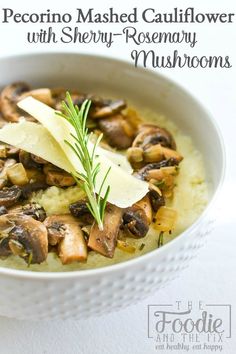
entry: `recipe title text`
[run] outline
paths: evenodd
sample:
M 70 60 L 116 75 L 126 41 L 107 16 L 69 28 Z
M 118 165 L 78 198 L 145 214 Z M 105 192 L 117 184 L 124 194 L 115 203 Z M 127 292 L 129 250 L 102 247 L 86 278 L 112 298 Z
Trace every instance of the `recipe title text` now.
M 213 55 L 199 55 L 190 53 L 197 45 L 199 41 L 197 32 L 188 29 L 188 24 L 203 24 L 208 25 L 211 29 L 215 24 L 228 25 L 234 23 L 235 13 L 229 13 L 211 12 L 205 13 L 196 11 L 192 6 L 184 9 L 176 7 L 169 12 L 161 12 L 153 8 L 147 8 L 142 10 L 135 8 L 128 12 L 120 12 L 111 7 L 106 12 L 101 13 L 92 8 L 86 9 L 78 8 L 73 12 L 61 13 L 53 11 L 49 9 L 41 13 L 31 12 L 17 12 L 10 8 L 2 8 L 0 12 L 0 20 L 2 24 L 17 24 L 26 25 L 26 42 L 32 44 L 45 44 L 62 43 L 66 45 L 73 44 L 81 45 L 98 44 L 110 48 L 116 45 L 128 45 L 130 49 L 130 56 L 135 66 L 141 65 L 145 67 L 150 66 L 154 68 L 223 68 L 227 69 L 232 67 L 229 55 L 217 53 Z M 171 47 L 171 52 L 162 54 L 157 45 L 165 44 Z M 28 31 L 27 26 L 28 23 L 40 25 L 32 31 Z M 187 53 L 180 50 L 184 47 L 177 47 L 180 45 L 187 46 Z M 145 31 L 140 29 L 140 24 L 145 24 Z M 114 24 L 111 28 L 105 25 Z M 98 26 L 102 24 L 102 31 Z

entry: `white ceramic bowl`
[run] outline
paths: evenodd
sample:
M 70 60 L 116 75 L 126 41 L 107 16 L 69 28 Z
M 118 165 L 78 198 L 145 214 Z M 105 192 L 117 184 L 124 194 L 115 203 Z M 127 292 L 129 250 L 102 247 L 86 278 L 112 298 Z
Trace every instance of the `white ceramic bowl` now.
M 154 109 L 158 107 L 173 119 L 181 129 L 191 136 L 204 157 L 210 192 L 210 201 L 207 208 L 195 223 L 178 237 L 163 247 L 138 258 L 119 264 L 104 268 L 90 270 L 61 273 L 38 273 L 4 268 L 0 268 L 0 315 L 22 319 L 27 319 L 84 318 L 113 311 L 134 303 L 161 287 L 177 276 L 180 271 L 185 268 L 203 244 L 206 236 L 212 229 L 214 222 L 214 210 L 216 193 L 222 183 L 224 172 L 224 150 L 219 132 L 208 112 L 191 95 L 176 84 L 155 72 L 133 67 L 130 63 L 96 56 L 73 54 L 54 53 L 52 54 L 37 54 L 13 57 L 0 59 L 0 87 L 14 81 L 23 80 L 35 86 L 63 86 L 71 88 L 76 87 L 88 92 L 96 92 L 101 88 L 116 95 L 127 98 Z

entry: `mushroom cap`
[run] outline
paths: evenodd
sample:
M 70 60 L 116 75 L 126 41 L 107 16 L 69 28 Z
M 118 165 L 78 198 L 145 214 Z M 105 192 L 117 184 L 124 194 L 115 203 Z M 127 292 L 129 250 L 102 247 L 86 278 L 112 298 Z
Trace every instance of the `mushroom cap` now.
M 48 245 L 47 230 L 44 224 L 36 220 L 29 216 L 17 213 L 14 214 L 8 214 L 0 216 L 0 234 L 3 238 L 7 238 L 9 243 L 10 240 L 18 241 L 17 242 L 24 247 L 25 255 L 21 257 L 24 258 L 27 262 L 31 261 L 31 263 L 41 263 L 47 258 L 48 250 Z
M 111 204 L 108 204 L 105 211 L 103 223 L 103 230 L 99 230 L 97 223 L 94 223 L 92 227 L 90 232 L 88 246 L 95 251 L 107 257 L 111 258 L 113 257 L 117 241 L 117 238 L 122 221 L 123 210 Z
M 46 212 L 44 208 L 39 204 L 34 202 L 32 202 L 22 205 L 17 205 L 9 209 L 8 212 L 10 214 L 22 214 L 30 216 L 36 220 L 43 222 L 46 218 Z
M 129 231 L 129 235 L 136 238 L 140 238 L 145 237 L 149 229 L 149 222 L 146 214 L 143 208 L 138 205 L 135 204 L 131 207 L 127 208 L 123 216 L 123 221 L 125 228 L 125 229 Z
M 8 207 L 14 205 L 19 199 L 21 195 L 21 189 L 17 186 L 13 186 L 8 188 L 6 187 L 1 190 L 0 191 L 0 206 L 3 206 Z
M 157 211 L 160 207 L 165 205 L 165 200 L 162 194 L 161 196 L 155 189 L 150 189 L 149 194 L 149 196 L 152 208 L 155 211 L 153 212 L 157 212 Z
M 5 87 L 2 91 L 0 97 L 0 104 L 1 112 L 3 116 L 4 119 L 10 122 L 18 122 L 21 115 L 19 109 L 18 109 L 16 104 L 20 95 L 25 92 L 29 91 L 29 87 L 26 83 L 22 82 L 17 82 L 12 84 Z
M 119 100 L 117 101 L 104 102 L 104 105 L 101 107 L 96 107 L 95 112 L 92 113 L 92 117 L 95 118 L 103 118 L 114 115 L 120 112 L 127 107 L 126 102 L 123 100 Z
M 71 204 L 70 204 L 69 208 L 70 212 L 74 217 L 78 218 L 78 221 L 85 225 L 92 224 L 94 220 L 94 219 L 87 206 L 88 200 L 84 199 L 80 200 Z
M 129 124 L 126 120 L 124 116 L 120 114 L 115 115 L 107 118 L 99 119 L 98 125 L 104 134 L 110 146 L 115 147 L 122 150 L 122 149 L 126 149 L 131 146 L 133 139 L 133 135 L 127 134 L 125 126 Z M 129 127 L 130 131 L 131 127 Z
M 53 246 L 58 244 L 58 251 L 60 259 L 63 264 L 67 264 L 71 263 L 75 261 L 85 261 L 87 258 L 87 245 L 84 238 L 83 233 L 76 218 L 69 214 L 64 214 L 60 215 L 52 215 L 46 218 L 44 223 L 48 230 L 49 244 L 53 245 Z
M 63 215 L 50 215 L 52 216 L 48 216 L 44 221 L 44 224 L 46 227 L 48 231 L 48 241 L 51 246 L 55 246 L 56 245 L 64 238 L 66 229 L 64 223 L 69 220 Z
M 19 160 L 23 165 L 25 168 L 32 169 L 40 169 L 41 171 L 42 167 L 42 165 L 35 161 L 32 154 L 28 152 L 21 149 L 19 152 Z
M 140 147 L 144 149 L 144 150 L 153 145 L 161 144 L 162 146 L 170 148 L 174 150 L 176 149 L 176 144 L 174 139 L 171 133 L 164 128 L 159 127 L 153 124 L 141 124 L 139 128 L 139 132 L 132 144 L 133 147 Z
M 153 163 L 148 164 L 142 168 L 137 172 L 134 174 L 136 177 L 141 179 L 144 180 L 146 179 L 149 171 L 152 170 L 159 169 L 163 167 L 173 166 L 177 166 L 178 165 L 178 161 L 177 161 L 173 158 L 169 158 L 171 159 L 166 159 L 159 162 Z

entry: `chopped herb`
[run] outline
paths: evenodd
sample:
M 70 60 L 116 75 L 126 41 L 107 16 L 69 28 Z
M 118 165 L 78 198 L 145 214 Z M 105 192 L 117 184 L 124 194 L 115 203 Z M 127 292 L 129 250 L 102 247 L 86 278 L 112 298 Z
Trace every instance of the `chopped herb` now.
M 144 249 L 145 245 L 145 243 L 142 243 L 139 248 L 140 252 L 141 251 Z

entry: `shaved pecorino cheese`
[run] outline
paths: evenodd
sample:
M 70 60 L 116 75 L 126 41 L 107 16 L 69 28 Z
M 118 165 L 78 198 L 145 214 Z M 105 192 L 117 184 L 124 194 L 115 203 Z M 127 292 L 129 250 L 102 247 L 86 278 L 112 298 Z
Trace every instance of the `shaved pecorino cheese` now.
M 110 186 L 110 192 L 108 198 L 109 202 L 121 208 L 125 208 L 133 204 L 144 197 L 148 192 L 148 183 L 131 176 L 132 170 L 128 172 L 116 165 L 115 159 L 108 158 L 108 154 L 104 153 L 103 149 L 99 148 L 96 162 L 100 162 L 100 171 L 97 176 L 96 183 L 96 191 L 98 192 L 105 175 L 110 167 L 111 169 L 105 182 L 102 195 L 103 196 L 108 186 Z M 68 163 L 72 165 L 74 170 L 83 173 L 85 172 L 78 158 L 65 141 L 66 141 L 73 145 L 74 144 L 74 140 L 71 134 L 75 135 L 74 128 L 64 119 L 57 115 L 54 109 L 31 97 L 27 97 L 18 103 L 19 107 L 39 121 L 48 131 L 60 147 L 62 152 L 66 156 Z M 92 151 L 93 147 L 93 143 L 89 142 L 89 150 Z

